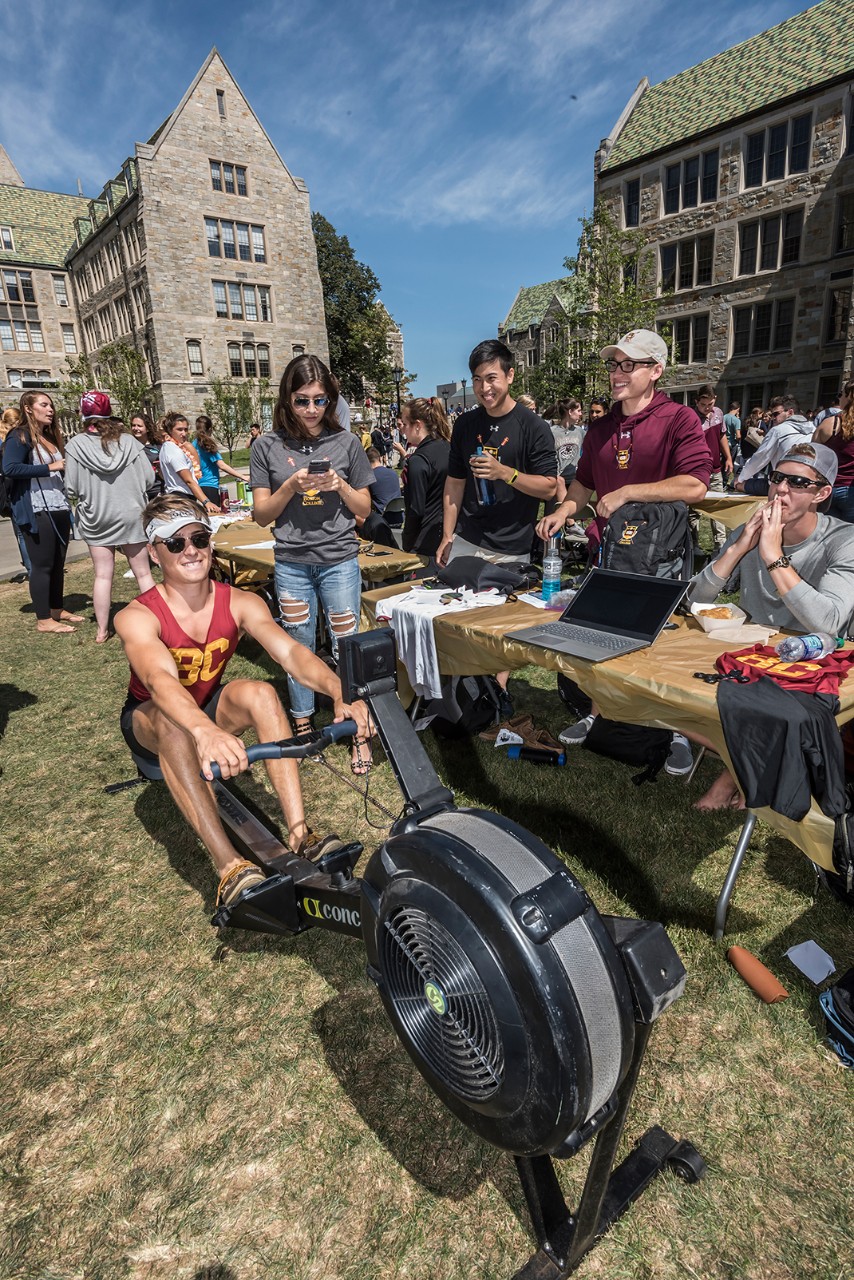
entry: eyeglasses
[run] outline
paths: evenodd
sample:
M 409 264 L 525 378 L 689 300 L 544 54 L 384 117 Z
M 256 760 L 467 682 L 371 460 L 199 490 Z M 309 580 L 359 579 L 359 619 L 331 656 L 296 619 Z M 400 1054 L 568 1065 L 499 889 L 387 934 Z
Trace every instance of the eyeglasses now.
M 607 371 L 611 373 L 619 371 L 626 373 L 631 373 L 639 366 L 647 366 L 651 367 L 660 362 L 653 360 L 634 360 L 626 359 L 622 361 L 618 361 L 611 359 L 607 359 L 603 362 Z
M 770 483 L 779 485 L 785 482 L 790 488 L 803 490 L 809 487 L 822 487 L 826 482 L 819 480 L 812 480 L 807 477 L 785 473 L 778 471 L 773 471 L 770 475 Z
M 211 531 L 200 531 L 186 537 L 176 536 L 158 541 L 172 554 L 179 554 L 184 550 L 188 541 L 193 547 L 200 550 L 209 547 L 211 540 Z
M 325 408 L 329 402 L 328 397 L 324 396 L 315 397 L 301 396 L 293 396 L 293 405 L 298 408 L 307 408 L 313 403 L 316 408 Z

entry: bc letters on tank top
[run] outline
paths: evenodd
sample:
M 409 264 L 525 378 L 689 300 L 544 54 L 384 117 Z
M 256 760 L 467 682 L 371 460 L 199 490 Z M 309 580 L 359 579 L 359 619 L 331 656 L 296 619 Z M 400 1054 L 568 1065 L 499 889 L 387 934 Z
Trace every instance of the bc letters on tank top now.
M 137 597 L 137 601 L 151 610 L 159 620 L 161 639 L 171 653 L 176 665 L 179 681 L 188 691 L 200 707 L 204 707 L 221 682 L 225 669 L 236 648 L 239 637 L 239 630 L 230 610 L 230 596 L 232 588 L 227 584 L 214 582 L 212 586 L 214 590 L 214 606 L 206 638 L 203 644 L 189 637 L 174 617 L 168 605 L 156 587 Z M 150 700 L 150 694 L 132 668 L 128 694 L 140 702 Z

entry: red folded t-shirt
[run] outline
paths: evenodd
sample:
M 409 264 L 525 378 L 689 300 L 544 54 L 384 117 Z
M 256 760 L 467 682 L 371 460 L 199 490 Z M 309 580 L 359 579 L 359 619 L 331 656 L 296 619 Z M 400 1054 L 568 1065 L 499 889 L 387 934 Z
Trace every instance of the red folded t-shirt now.
M 727 652 L 718 658 L 715 665 L 717 670 L 724 675 L 734 672 L 749 674 L 752 682 L 762 676 L 767 676 L 786 689 L 812 693 L 838 694 L 839 682 L 849 673 L 854 662 L 854 650 L 834 652 L 821 659 L 790 662 L 782 660 L 771 646 L 758 644 L 736 652 Z

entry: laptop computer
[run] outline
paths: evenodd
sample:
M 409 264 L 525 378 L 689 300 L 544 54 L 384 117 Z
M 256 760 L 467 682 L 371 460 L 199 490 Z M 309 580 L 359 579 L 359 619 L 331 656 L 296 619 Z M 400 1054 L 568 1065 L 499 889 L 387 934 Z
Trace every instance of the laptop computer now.
M 689 582 L 601 569 L 592 569 L 574 597 L 557 621 L 509 632 L 507 638 L 540 646 L 558 652 L 599 662 L 647 647 L 652 644 L 687 591 Z

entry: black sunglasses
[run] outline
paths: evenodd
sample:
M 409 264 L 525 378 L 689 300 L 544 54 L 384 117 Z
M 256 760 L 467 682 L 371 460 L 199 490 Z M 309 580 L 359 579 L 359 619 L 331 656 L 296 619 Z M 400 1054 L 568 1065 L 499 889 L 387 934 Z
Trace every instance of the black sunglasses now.
M 785 473 L 778 471 L 773 471 L 770 475 L 770 483 L 779 485 L 785 481 L 791 489 L 805 489 L 809 487 L 823 487 L 824 481 L 816 480 L 812 480 L 807 477 Z
M 182 536 L 174 536 L 168 539 L 160 540 L 160 545 L 164 545 L 171 554 L 179 554 L 184 550 L 188 540 L 195 549 L 206 549 L 210 544 L 212 534 L 208 531 L 200 531 L 186 537 Z

